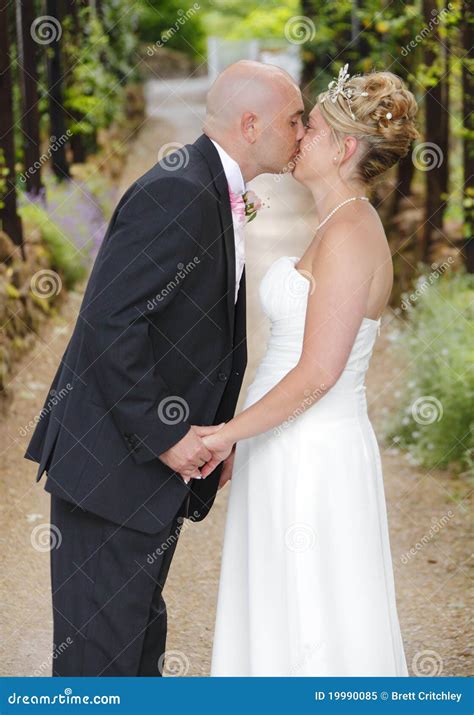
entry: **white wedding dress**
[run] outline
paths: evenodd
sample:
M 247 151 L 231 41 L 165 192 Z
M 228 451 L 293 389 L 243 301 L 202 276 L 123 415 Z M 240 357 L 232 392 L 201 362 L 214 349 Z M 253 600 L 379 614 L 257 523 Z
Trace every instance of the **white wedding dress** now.
M 381 463 L 377 441 L 367 414 L 364 379 L 381 321 L 364 318 L 342 375 L 328 394 L 285 425 L 237 444 L 228 505 L 211 670 L 211 676 L 408 676 L 397 612 Z M 298 257 L 281 257 L 272 264 L 260 284 L 260 299 L 272 326 L 266 353 L 249 388 L 244 408 L 262 398 L 298 361 L 302 346 L 309 282 L 295 267 Z

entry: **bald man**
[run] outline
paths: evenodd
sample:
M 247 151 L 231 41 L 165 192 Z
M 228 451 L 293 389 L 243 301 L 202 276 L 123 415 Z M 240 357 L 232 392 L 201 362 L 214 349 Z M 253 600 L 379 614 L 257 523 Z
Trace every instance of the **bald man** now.
M 25 456 L 38 463 L 37 480 L 46 472 L 45 488 L 51 495 L 52 550 L 51 555 L 54 633 L 53 676 L 160 676 L 164 667 L 167 619 L 162 592 L 184 518 L 201 521 L 209 512 L 217 491 L 231 476 L 233 455 L 204 479 L 199 469 L 213 457 L 201 439 L 233 416 L 247 363 L 244 250 L 244 220 L 238 209 L 248 182 L 262 172 L 280 173 L 296 155 L 303 134 L 301 93 L 289 75 L 278 68 L 243 60 L 223 71 L 209 91 L 204 133 L 197 141 L 164 158 L 127 190 L 116 208 L 92 270 L 74 332 L 62 358 Z M 186 656 L 192 658 L 192 643 Z

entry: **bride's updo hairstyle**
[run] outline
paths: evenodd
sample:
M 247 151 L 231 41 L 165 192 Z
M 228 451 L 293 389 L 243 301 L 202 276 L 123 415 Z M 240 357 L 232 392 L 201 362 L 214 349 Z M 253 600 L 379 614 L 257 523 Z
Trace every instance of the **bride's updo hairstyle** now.
M 414 122 L 418 109 L 416 99 L 398 76 L 390 72 L 374 72 L 368 74 L 350 77 L 343 84 L 344 92 L 322 92 L 317 99 L 317 105 L 323 117 L 335 135 L 337 144 L 341 146 L 341 135 L 350 135 L 361 141 L 365 150 L 361 155 L 357 169 L 359 177 L 364 183 L 369 184 L 408 154 L 412 143 L 419 135 Z

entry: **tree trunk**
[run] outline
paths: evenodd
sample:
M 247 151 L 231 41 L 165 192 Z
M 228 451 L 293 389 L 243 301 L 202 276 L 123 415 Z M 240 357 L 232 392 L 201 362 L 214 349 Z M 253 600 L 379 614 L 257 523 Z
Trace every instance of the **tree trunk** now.
M 462 37 L 462 44 L 464 56 L 462 62 L 463 115 L 465 124 L 464 131 L 463 154 L 464 182 L 463 188 L 464 220 L 464 236 L 465 240 L 463 252 L 466 268 L 469 273 L 474 273 L 474 242 L 473 238 L 474 214 L 474 80 L 468 64 L 473 58 L 472 48 L 473 44 L 473 30 L 474 14 L 468 0 L 462 0 L 462 23 L 461 27 Z
M 312 43 L 310 43 L 309 51 L 303 55 L 303 64 L 301 82 L 302 92 L 305 105 L 305 108 L 308 109 L 312 103 L 315 89 L 312 83 L 316 75 L 316 71 L 318 64 L 318 60 Z M 311 19 L 312 21 L 315 14 L 315 4 L 314 0 L 302 0 L 301 5 L 302 15 Z
M 444 160 L 440 167 L 440 175 L 441 193 L 447 195 L 449 190 L 449 146 L 450 116 L 449 112 L 450 100 L 450 60 L 451 52 L 449 35 L 444 40 L 442 45 L 440 51 L 444 57 L 444 62 L 445 70 L 441 88 L 443 113 L 441 130 L 442 138 L 442 149 L 444 153 Z
M 30 29 L 36 17 L 34 5 L 28 0 L 16 0 L 16 14 L 17 36 L 22 103 L 22 126 L 26 191 L 37 197 L 45 191 L 41 181 L 40 157 L 41 153 L 38 102 L 37 44 L 33 39 Z
M 73 163 L 85 163 L 87 156 L 87 152 L 83 136 L 78 130 L 72 134 L 70 141 Z M 67 6 L 66 13 L 71 16 L 72 24 L 72 28 L 75 38 L 80 38 L 83 34 L 78 15 L 78 4 L 77 0 L 67 0 L 66 5 Z M 76 110 L 71 110 L 71 113 L 76 123 L 81 121 L 82 115 Z
M 395 215 L 398 210 L 401 200 L 408 198 L 411 194 L 411 186 L 414 173 L 414 166 L 412 158 L 412 151 L 408 155 L 399 161 L 397 168 L 397 181 L 396 190 L 394 193 L 394 198 L 392 210 Z
M 11 66 L 9 36 L 9 11 L 7 3 L 0 3 L 0 89 L 1 105 L 0 118 L 0 150 L 2 151 L 4 167 L 8 172 L 6 178 L 6 193 L 1 197 L 0 216 L 1 227 L 10 237 L 15 245 L 19 246 L 24 259 L 24 250 L 22 224 L 17 212 L 14 138 L 14 125 L 13 102 Z
M 425 135 L 428 144 L 434 144 L 434 147 L 426 147 L 424 155 L 431 156 L 426 172 L 426 211 L 420 250 L 420 257 L 422 261 L 429 263 L 433 241 L 442 236 L 443 218 L 445 203 L 442 197 L 444 174 L 443 163 L 448 163 L 448 148 L 446 144 L 446 125 L 447 107 L 443 107 L 444 81 L 441 77 L 438 82 L 427 90 L 425 97 Z M 424 62 L 428 68 L 440 62 L 439 44 L 433 47 L 433 42 L 437 42 L 438 38 L 437 32 L 433 29 L 432 42 L 427 43 L 424 52 Z M 423 14 L 428 27 L 437 9 L 436 0 L 423 0 Z M 444 75 L 444 66 L 440 76 Z
M 60 179 L 68 179 L 70 175 L 65 148 L 66 126 L 62 95 L 62 81 L 60 41 L 54 40 L 48 45 L 48 58 L 47 62 L 48 76 L 48 88 L 51 140 L 55 149 L 51 152 L 52 160 L 51 166 L 54 174 Z M 54 17 L 60 22 L 62 17 L 61 8 L 61 0 L 46 0 L 47 15 Z

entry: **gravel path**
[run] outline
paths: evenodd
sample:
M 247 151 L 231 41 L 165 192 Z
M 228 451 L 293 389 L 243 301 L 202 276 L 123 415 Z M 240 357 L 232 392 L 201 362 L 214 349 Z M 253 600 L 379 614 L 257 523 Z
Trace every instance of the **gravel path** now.
M 472 675 L 468 623 L 470 528 L 466 485 L 447 473 L 413 468 L 402 455 L 383 449 L 384 475 L 399 612 L 410 672 L 415 675 Z M 7 416 L 0 424 L 2 451 L 0 467 L 1 573 L 0 597 L 3 605 L 1 620 L 0 675 L 50 675 L 51 621 L 49 586 L 49 554 L 37 547 L 49 518 L 49 496 L 34 483 L 35 465 L 21 458 L 31 433 L 28 423 L 42 407 L 45 394 L 70 335 L 81 300 L 81 291 L 70 294 L 60 316 L 54 319 L 38 339 L 35 348 L 19 364 L 12 386 L 15 398 Z M 169 617 L 168 651 L 176 653 L 168 662 L 175 672 L 196 676 L 209 674 L 211 646 L 228 489 L 222 491 L 206 521 L 184 527 L 166 588 Z M 265 346 L 268 329 L 259 305 L 257 289 L 261 277 L 272 261 L 280 255 L 300 255 L 311 238 L 311 213 L 307 195 L 295 182 L 266 176 L 254 181 L 252 188 L 271 205 L 247 229 L 247 264 L 249 361 L 240 404 Z M 184 82 L 180 80 L 149 85 L 147 95 L 151 114 L 131 149 L 118 194 L 155 162 L 160 144 L 192 141 L 199 135 L 204 105 L 205 79 Z M 393 364 L 390 338 L 390 315 L 386 315 L 375 349 L 368 380 L 369 409 L 377 433 L 384 414 L 395 402 L 396 392 L 404 379 L 404 368 Z

